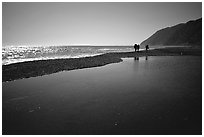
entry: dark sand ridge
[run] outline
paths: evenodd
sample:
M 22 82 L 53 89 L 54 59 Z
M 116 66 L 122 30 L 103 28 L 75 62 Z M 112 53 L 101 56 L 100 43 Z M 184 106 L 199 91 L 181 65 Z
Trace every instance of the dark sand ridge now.
M 179 56 L 188 55 L 201 56 L 202 52 L 201 48 L 185 47 L 171 47 L 167 48 L 163 48 L 146 51 L 134 52 L 128 52 L 108 53 L 92 57 L 88 57 L 71 59 L 61 59 L 47 60 L 43 60 L 24 62 L 6 65 L 2 66 L 2 82 L 15 80 L 25 78 L 40 76 L 54 73 L 66 70 L 67 71 L 78 69 L 95 67 L 102 66 L 112 63 L 117 63 L 122 61 L 121 57 L 122 58 L 134 57 L 149 56 Z

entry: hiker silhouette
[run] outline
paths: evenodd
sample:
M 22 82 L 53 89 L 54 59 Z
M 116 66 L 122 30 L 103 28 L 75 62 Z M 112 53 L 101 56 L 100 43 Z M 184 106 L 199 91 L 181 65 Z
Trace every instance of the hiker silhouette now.
M 141 45 L 134 44 L 135 53 L 138 49 L 139 52 L 140 46 Z
M 146 52 L 149 48 L 149 45 L 146 45 L 145 49 L 146 47 Z
M 134 44 L 135 53 L 137 50 L 137 44 Z

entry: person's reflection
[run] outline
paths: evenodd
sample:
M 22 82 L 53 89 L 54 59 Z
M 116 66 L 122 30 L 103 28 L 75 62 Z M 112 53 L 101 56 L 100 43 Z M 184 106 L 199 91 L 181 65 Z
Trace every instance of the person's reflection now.
M 135 62 L 137 60 L 139 60 L 139 57 L 134 57 Z
M 136 75 L 137 74 L 139 73 L 139 66 L 140 64 L 139 57 L 134 57 L 134 61 L 132 62 L 135 62 L 131 65 L 133 65 L 133 69 Z
M 147 54 L 145 60 L 148 60 L 148 57 Z

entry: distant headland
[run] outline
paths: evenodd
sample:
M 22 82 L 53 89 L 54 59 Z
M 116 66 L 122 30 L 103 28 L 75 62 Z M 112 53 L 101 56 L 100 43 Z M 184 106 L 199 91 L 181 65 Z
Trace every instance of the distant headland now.
M 154 46 L 168 46 L 172 45 L 177 46 L 175 45 L 182 46 L 180 45 L 201 46 L 202 44 L 202 18 L 198 18 L 200 19 L 188 21 L 187 23 L 183 23 L 170 27 L 165 28 L 158 31 L 148 38 L 141 43 L 141 46 L 149 45 Z

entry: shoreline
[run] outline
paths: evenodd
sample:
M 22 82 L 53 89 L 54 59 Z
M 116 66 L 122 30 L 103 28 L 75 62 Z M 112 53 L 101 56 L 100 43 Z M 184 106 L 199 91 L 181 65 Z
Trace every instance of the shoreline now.
M 160 48 L 147 51 L 149 52 L 144 51 L 134 52 L 120 52 L 108 53 L 100 55 L 89 57 L 77 58 L 61 59 L 39 60 L 34 61 L 22 62 L 6 65 L 2 65 L 2 81 L 4 82 L 16 80 L 26 78 L 41 76 L 59 72 L 62 71 L 67 71 L 86 68 L 98 67 L 113 63 L 117 63 L 122 62 L 122 58 L 138 57 L 147 56 L 184 56 L 188 55 L 193 56 L 202 56 L 202 50 L 201 48 L 193 47 L 168 47 L 164 48 Z

